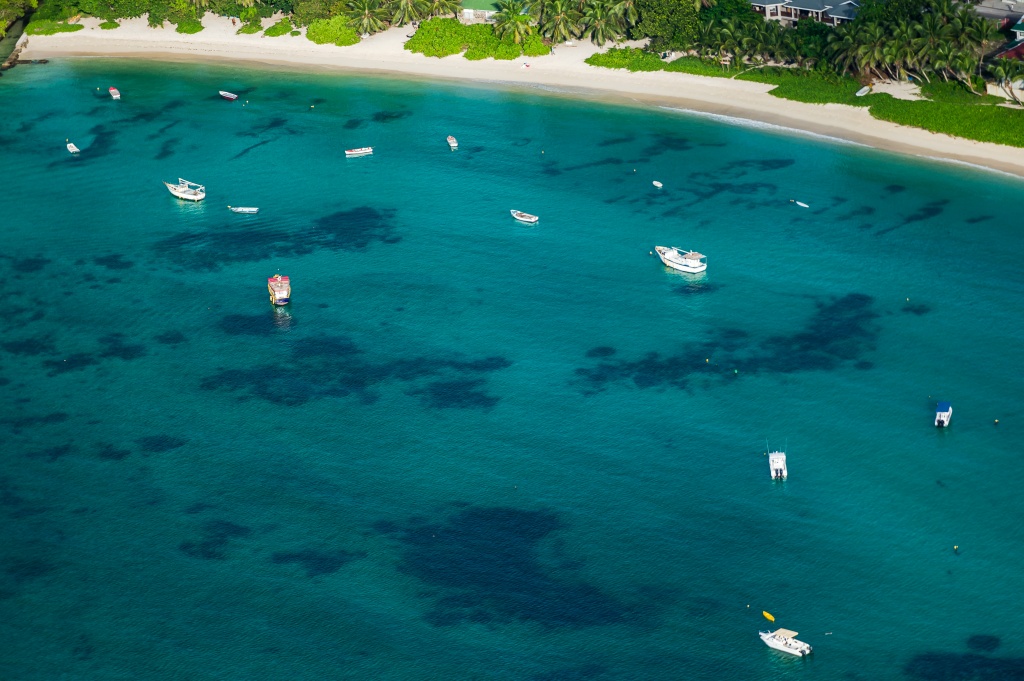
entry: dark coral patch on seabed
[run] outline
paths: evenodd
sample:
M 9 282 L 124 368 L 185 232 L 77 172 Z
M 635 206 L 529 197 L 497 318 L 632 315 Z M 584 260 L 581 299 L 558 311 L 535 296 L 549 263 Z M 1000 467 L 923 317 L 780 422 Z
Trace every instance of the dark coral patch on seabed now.
M 179 547 L 182 552 L 191 557 L 210 560 L 215 559 L 222 559 L 226 557 L 226 549 L 232 540 L 248 538 L 252 533 L 251 528 L 223 520 L 212 520 L 203 524 L 201 531 L 201 539 L 182 542 Z
M 189 440 L 164 434 L 159 434 L 144 437 L 137 439 L 136 442 L 142 451 L 148 453 L 162 453 L 179 448 L 187 444 Z
M 154 340 L 161 344 L 168 345 L 176 345 L 187 341 L 187 337 L 180 331 L 172 330 L 154 336 Z
M 425 619 L 438 627 L 466 622 L 493 623 L 532 621 L 548 627 L 598 626 L 625 622 L 632 616 L 629 608 L 593 585 L 573 577 L 571 570 L 553 570 L 542 561 L 542 543 L 563 527 L 555 513 L 503 507 L 467 507 L 437 524 L 409 523 L 403 526 L 385 522 L 375 525 L 377 529 L 394 535 L 401 542 L 404 553 L 399 565 L 400 570 L 441 591 Z
M 364 554 L 339 550 L 326 550 L 305 549 L 294 552 L 274 552 L 271 561 L 276 564 L 299 564 L 304 568 L 308 577 L 315 577 L 320 575 L 333 573 L 351 561 L 364 556 Z
M 202 380 L 200 387 L 206 390 L 244 390 L 255 396 L 277 404 L 295 406 L 319 398 L 355 396 L 368 403 L 376 400 L 373 389 L 388 381 L 414 382 L 426 378 L 438 378 L 431 385 L 410 388 L 410 393 L 420 395 L 428 408 L 491 408 L 499 399 L 488 395 L 479 389 L 483 384 L 481 375 L 508 367 L 512 363 L 503 357 L 492 357 L 475 360 L 463 360 L 455 357 L 443 359 L 420 357 L 375 361 L 369 358 L 348 338 L 337 336 L 321 336 L 297 340 L 292 346 L 290 362 L 239 369 L 224 369 Z
M 316 219 L 311 226 L 294 229 L 271 227 L 261 229 L 243 228 L 229 228 L 200 232 L 182 232 L 158 241 L 154 248 L 162 256 L 180 265 L 196 269 L 213 270 L 230 263 L 262 261 L 268 258 L 311 254 L 320 249 L 333 251 L 346 250 L 351 251 L 364 250 L 374 243 L 395 244 L 402 238 L 395 234 L 393 223 L 394 209 L 376 209 L 364 206 L 345 211 L 341 211 Z
M 613 382 L 630 381 L 638 388 L 663 387 L 687 388 L 693 378 L 701 375 L 726 379 L 748 374 L 767 373 L 787 374 L 803 371 L 822 371 L 835 370 L 844 364 L 862 361 L 862 354 L 874 349 L 878 331 L 873 321 L 879 316 L 872 308 L 874 299 L 862 294 L 850 294 L 844 297 L 817 302 L 815 312 L 800 331 L 789 335 L 773 336 L 756 343 L 745 331 L 737 329 L 720 329 L 708 340 L 684 345 L 676 354 L 664 356 L 656 352 L 648 353 L 638 360 L 607 359 L 595 366 L 576 369 L 576 377 L 584 383 L 586 393 L 598 392 Z M 714 365 L 705 360 L 715 356 Z

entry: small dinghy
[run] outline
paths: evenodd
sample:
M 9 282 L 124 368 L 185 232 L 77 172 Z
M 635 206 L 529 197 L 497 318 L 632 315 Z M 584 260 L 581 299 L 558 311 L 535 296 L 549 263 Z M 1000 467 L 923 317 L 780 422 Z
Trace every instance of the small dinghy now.
M 237 99 L 238 95 L 230 92 L 224 91 L 219 91 L 219 95 L 224 99 L 229 101 L 233 101 Z
M 108 91 L 113 100 L 121 100 L 121 95 L 118 89 L 114 87 L 109 87 Z
M 68 140 L 65 141 L 67 142 L 66 146 L 68 150 L 71 154 L 76 154 L 80 153 L 80 149 L 73 143 Z
M 659 181 L 653 181 L 652 183 L 654 187 L 659 188 L 659 189 L 663 187 L 663 183 Z
M 458 144 L 457 139 L 453 136 L 449 135 L 447 138 L 447 142 L 451 150 L 455 150 L 458 148 Z
M 373 147 L 364 147 L 360 148 L 349 149 L 345 151 L 346 157 L 355 157 L 369 155 L 373 154 Z
M 257 214 L 260 208 L 256 207 L 234 207 L 229 205 L 228 209 L 235 213 L 244 214 Z
M 864 86 L 855 93 L 855 96 L 860 97 L 867 95 L 871 92 L 871 86 Z
M 803 202 L 794 200 L 790 200 L 798 206 L 805 208 L 809 208 L 809 205 Z
M 516 210 L 511 210 L 510 212 L 513 218 L 517 220 L 525 223 L 532 224 L 537 223 L 540 217 L 533 215 L 520 211 Z

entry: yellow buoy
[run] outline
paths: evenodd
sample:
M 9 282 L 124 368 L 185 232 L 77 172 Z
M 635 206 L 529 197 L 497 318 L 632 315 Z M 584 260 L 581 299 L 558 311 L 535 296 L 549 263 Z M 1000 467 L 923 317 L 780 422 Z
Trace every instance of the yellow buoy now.
M 766 611 L 763 611 L 762 613 L 764 617 L 770 621 L 774 622 L 775 620 L 774 616 Z

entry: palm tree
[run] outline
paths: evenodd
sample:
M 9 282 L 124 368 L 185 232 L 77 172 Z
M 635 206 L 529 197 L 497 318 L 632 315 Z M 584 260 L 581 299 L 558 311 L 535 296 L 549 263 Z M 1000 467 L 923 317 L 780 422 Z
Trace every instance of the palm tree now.
M 828 52 L 831 56 L 833 62 L 840 74 L 845 74 L 855 69 L 859 65 L 860 31 L 856 24 L 843 24 L 837 27 L 828 37 Z
M 744 25 L 734 17 L 728 17 L 722 21 L 719 27 L 717 35 L 719 47 L 719 53 L 721 57 L 729 56 L 734 64 L 741 62 L 744 55 L 743 43 L 746 37 L 744 30 Z
M 384 30 L 385 26 L 384 20 L 386 16 L 386 10 L 380 6 L 380 0 L 349 0 L 345 14 L 349 19 L 349 25 L 360 34 L 373 34 Z
M 861 28 L 860 43 L 857 50 L 857 65 L 859 71 L 873 74 L 878 77 L 884 77 L 883 70 L 888 71 L 885 50 L 888 44 L 888 37 L 885 27 L 879 24 L 869 24 Z
M 945 23 L 942 17 L 934 13 L 930 13 L 923 16 L 922 21 L 914 27 L 915 36 L 913 42 L 916 55 L 916 60 L 923 72 L 934 67 L 933 62 L 933 55 L 940 46 L 949 44 L 951 29 L 949 25 Z
M 529 5 L 529 13 L 535 20 L 538 27 L 539 27 L 546 23 L 550 12 L 549 10 L 552 0 L 536 0 Z
M 1001 38 L 994 22 L 978 17 L 970 29 L 970 35 L 976 46 L 975 51 L 980 69 L 980 64 L 989 47 L 994 43 Z
M 639 18 L 635 0 L 619 0 L 611 9 L 612 14 L 619 19 L 622 25 L 628 27 L 634 26 Z
M 712 52 L 716 52 L 718 28 L 713 18 L 698 24 L 696 36 L 692 44 L 686 47 L 696 48 L 699 54 L 703 58 L 709 57 Z
M 612 12 L 612 3 L 608 0 L 587 0 L 582 19 L 583 37 L 589 37 L 594 44 L 603 45 L 607 42 L 616 38 L 619 34 L 619 20 Z
M 554 43 L 570 40 L 576 36 L 580 17 L 579 13 L 574 8 L 574 3 L 570 0 L 551 0 L 547 12 L 547 21 L 542 25 L 541 30 L 542 35 L 550 39 Z
M 937 45 L 930 53 L 929 56 L 931 67 L 941 75 L 944 81 L 948 82 L 950 74 L 952 76 L 952 64 L 959 51 L 955 46 L 948 42 Z
M 989 67 L 989 71 L 996 81 L 1000 88 L 1010 96 L 1017 104 L 1021 104 L 1021 101 L 1013 91 L 1013 81 L 1024 74 L 1024 63 L 1016 60 L 1002 58 L 1004 59 L 998 59 Z
M 431 17 L 451 14 L 453 18 L 457 18 L 462 8 L 460 0 L 425 0 L 424 9 L 424 16 Z
M 494 32 L 500 38 L 510 34 L 515 43 L 519 44 L 532 33 L 533 28 L 530 24 L 530 18 L 527 13 L 528 5 L 522 0 L 502 0 L 498 5 L 500 10 L 494 17 Z
M 390 24 L 397 26 L 401 26 L 412 21 L 416 21 L 423 17 L 424 9 L 424 5 L 423 0 L 391 0 L 388 9 L 390 15 Z

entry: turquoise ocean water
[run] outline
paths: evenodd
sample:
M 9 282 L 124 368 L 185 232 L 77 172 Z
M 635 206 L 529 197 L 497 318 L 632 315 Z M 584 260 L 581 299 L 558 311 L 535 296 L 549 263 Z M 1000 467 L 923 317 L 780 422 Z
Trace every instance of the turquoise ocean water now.
M 1022 246 L 1019 219 L 1024 183 L 1000 175 L 791 135 L 733 126 L 682 114 L 457 85 L 183 65 L 80 59 L 14 69 L 0 81 L 0 171 L 4 177 L 0 443 L 0 679 L 520 679 L 524 680 L 1024 679 L 1024 529 Z M 811 659 L 788 658 L 758 641 L 763 609 L 816 648 Z M 710 257 L 704 277 L 671 273 L 649 254 L 655 244 L 697 248 Z M 160 184 L 180 177 L 206 184 L 209 198 L 199 205 L 179 203 Z M 265 278 L 278 272 L 292 276 L 293 303 L 277 311 L 266 301 Z M 789 452 L 789 481 L 770 481 L 764 439 Z M 952 428 L 931 426 L 937 399 L 953 401 Z M 536 227 L 513 222 L 511 208 L 541 215 Z M 344 148 L 374 145 L 373 157 L 345 160 Z M 228 205 L 258 205 L 258 216 L 234 215 Z M 219 88 L 242 94 L 234 104 L 217 98 Z M 77 158 L 64 151 L 65 137 L 83 149 Z

